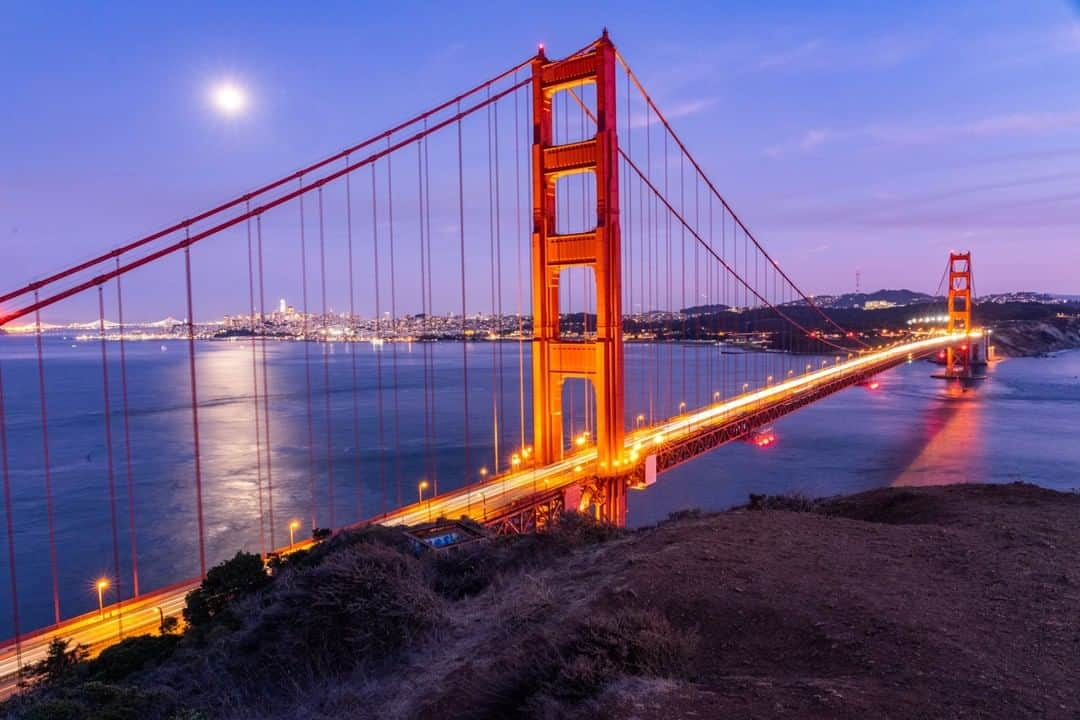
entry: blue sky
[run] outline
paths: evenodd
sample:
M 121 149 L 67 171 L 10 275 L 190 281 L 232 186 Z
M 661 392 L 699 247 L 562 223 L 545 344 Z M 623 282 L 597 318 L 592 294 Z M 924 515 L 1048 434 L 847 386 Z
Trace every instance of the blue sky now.
M 14 2 L 0 9 L 0 81 L 5 89 L 0 129 L 0 283 L 4 289 L 148 232 L 363 138 L 530 55 L 541 40 L 554 57 L 582 46 L 605 26 L 717 185 L 748 224 L 806 290 L 816 293 L 852 290 L 857 267 L 864 286 L 934 290 L 949 248 L 974 250 L 979 292 L 1025 289 L 1080 293 L 1080 66 L 1080 8 L 1060 1 L 860 3 L 680 3 L 660 11 L 656 3 L 334 3 L 86 3 Z M 226 122 L 207 107 L 207 87 L 224 76 L 248 86 L 253 103 L 248 115 Z M 148 293 L 145 315 L 160 309 Z

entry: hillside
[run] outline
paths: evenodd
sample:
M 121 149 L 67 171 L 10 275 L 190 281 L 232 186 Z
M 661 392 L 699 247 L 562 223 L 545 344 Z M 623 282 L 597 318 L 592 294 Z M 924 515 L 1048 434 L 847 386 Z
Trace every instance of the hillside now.
M 1080 603 L 1080 496 L 1017 485 L 887 489 L 821 502 L 787 498 L 753 498 L 749 507 L 705 517 L 692 513 L 634 533 L 596 527 L 572 518 L 555 534 L 501 539 L 450 554 L 414 557 L 393 531 L 358 533 L 321 548 L 198 633 L 188 633 L 169 657 L 105 682 L 87 670 L 34 697 L 9 705 L 9 717 L 270 718 L 706 718 L 909 718 L 946 717 L 1075 718 L 1080 714 L 1080 659 L 1075 612 Z M 138 707 L 130 716 L 115 712 L 120 707 Z

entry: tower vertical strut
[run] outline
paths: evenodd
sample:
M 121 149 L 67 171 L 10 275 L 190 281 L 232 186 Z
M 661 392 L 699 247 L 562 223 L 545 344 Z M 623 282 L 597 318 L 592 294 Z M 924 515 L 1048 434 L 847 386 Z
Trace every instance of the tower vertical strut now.
M 541 51 L 532 62 L 533 113 L 532 182 L 533 216 L 532 244 L 534 433 L 535 463 L 542 465 L 558 461 L 563 455 L 562 388 L 568 378 L 581 378 L 593 384 L 596 400 L 595 414 L 598 473 L 595 492 L 588 496 L 599 518 L 622 525 L 626 510 L 626 484 L 617 474 L 623 448 L 624 420 L 623 350 L 621 328 L 621 251 L 619 209 L 615 49 L 605 32 L 589 49 L 559 61 L 549 61 Z M 596 285 L 596 340 L 569 342 L 560 338 L 559 279 L 563 270 L 573 267 L 592 268 Z M 554 143 L 552 108 L 555 94 L 589 82 L 596 85 L 596 133 L 594 137 L 560 145 Z M 596 227 L 576 233 L 558 234 L 556 220 L 559 212 L 555 185 L 560 178 L 580 173 L 593 173 L 596 185 Z

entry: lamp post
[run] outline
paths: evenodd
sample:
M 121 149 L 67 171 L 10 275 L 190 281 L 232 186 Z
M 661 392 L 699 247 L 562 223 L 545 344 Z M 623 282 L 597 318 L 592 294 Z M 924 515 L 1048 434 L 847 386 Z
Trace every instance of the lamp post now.
M 300 528 L 300 521 L 293 519 L 289 524 L 290 547 L 295 544 L 295 539 L 294 535 L 296 530 Z
M 428 488 L 429 484 L 427 480 L 421 480 L 418 484 L 418 503 L 423 503 L 423 491 Z
M 99 602 L 99 616 L 103 618 L 103 593 L 109 586 L 109 582 L 106 578 L 102 578 L 97 581 L 96 586 Z
M 684 401 L 680 401 L 679 406 L 679 414 L 683 414 L 684 411 L 686 406 L 686 402 Z
M 636 424 L 636 428 L 639 429 L 645 420 L 645 416 L 642 412 L 635 417 Z

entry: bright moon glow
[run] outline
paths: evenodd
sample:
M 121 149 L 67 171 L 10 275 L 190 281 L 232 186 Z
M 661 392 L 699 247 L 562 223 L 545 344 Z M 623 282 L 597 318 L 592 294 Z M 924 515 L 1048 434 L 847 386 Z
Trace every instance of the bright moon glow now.
M 241 113 L 247 106 L 247 95 L 243 88 L 231 82 L 223 82 L 214 88 L 212 92 L 212 101 L 217 110 L 227 116 L 235 116 Z

